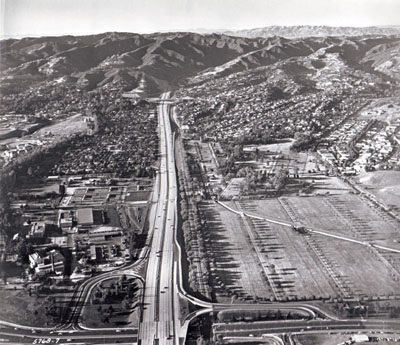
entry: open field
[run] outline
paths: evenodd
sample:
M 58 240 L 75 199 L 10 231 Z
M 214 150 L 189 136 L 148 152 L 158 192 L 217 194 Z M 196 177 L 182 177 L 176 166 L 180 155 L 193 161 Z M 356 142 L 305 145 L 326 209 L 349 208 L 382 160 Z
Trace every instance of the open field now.
M 56 138 L 58 140 L 62 137 L 67 137 L 77 133 L 83 132 L 87 130 L 88 128 L 87 124 L 84 120 L 84 116 L 78 114 L 74 115 L 50 125 L 42 127 L 31 134 L 26 135 L 20 138 L 18 137 L 13 137 L 6 139 L 0 140 L 0 145 L 9 145 L 13 146 L 19 144 L 32 144 L 36 145 L 39 139 L 45 138 L 48 140 L 52 141 L 52 138 Z
M 330 176 L 326 176 L 319 174 L 315 174 L 305 178 L 300 178 L 300 180 L 304 179 L 308 182 L 312 182 L 312 190 L 314 195 L 325 194 L 336 195 L 350 192 L 352 190 L 350 186 L 337 177 Z
M 376 296 L 396 293 L 398 289 L 400 255 L 381 251 L 375 248 L 313 234 L 300 235 L 290 228 L 260 220 L 246 218 L 249 223 L 255 239 L 255 245 L 263 255 L 262 261 L 270 270 L 270 282 L 274 287 L 279 299 L 319 296 Z M 262 215 L 292 223 L 298 222 L 308 227 L 315 228 L 358 240 L 400 249 L 398 242 L 400 235 L 394 220 L 357 195 L 348 192 L 334 195 L 314 197 L 288 197 L 276 199 L 256 200 L 244 200 L 228 203 L 231 207 L 251 214 Z M 372 279 L 371 272 L 381 272 Z M 238 235 L 238 224 L 232 225 Z M 236 237 L 232 236 L 231 244 L 236 242 Z
M 400 238 L 399 223 L 375 206 L 370 202 L 366 200 L 361 201 L 358 195 L 352 194 L 344 194 L 340 196 L 333 196 L 324 198 L 324 202 L 334 210 L 338 214 L 338 218 L 342 219 L 348 226 L 342 229 L 349 234 L 353 234 L 357 238 L 381 245 L 386 245 L 393 248 L 400 249 L 400 247 L 397 243 Z
M 214 288 L 218 300 L 225 295 L 228 290 L 239 297 L 245 297 L 248 295 L 262 297 L 270 297 L 267 283 L 261 274 L 262 270 L 255 253 L 244 229 L 241 218 L 237 215 L 233 214 L 224 208 L 216 204 L 210 202 L 201 204 L 201 210 L 205 215 L 209 227 L 210 240 L 206 242 L 208 253 L 215 261 L 215 270 L 211 271 L 215 281 L 221 280 L 222 287 L 216 282 Z
M 311 255 L 309 246 L 302 235 L 294 233 L 292 229 L 281 225 L 273 224 L 260 220 L 249 220 L 252 224 L 252 229 L 257 239 L 257 243 L 267 265 L 274 268 L 271 274 L 271 280 L 275 287 L 279 298 L 284 299 L 287 297 L 296 299 L 305 297 L 318 296 L 326 297 L 336 295 L 335 285 L 330 281 L 329 277 L 314 255 Z M 260 212 L 258 205 L 276 218 L 291 222 L 277 199 L 268 199 L 261 201 L 241 201 L 232 206 L 240 207 L 244 211 L 257 214 L 267 214 Z
M 81 114 L 77 114 L 69 117 L 64 120 L 60 121 L 49 126 L 44 127 L 32 134 L 32 138 L 39 138 L 45 134 L 50 133 L 56 137 L 69 136 L 73 134 L 85 131 L 88 127 L 86 122 L 84 122 L 84 118 Z
M 3 300 L 8 302 L 1 304 L 0 313 L 0 319 L 3 320 L 33 327 L 50 327 L 54 326 L 60 322 L 60 317 L 66 312 L 66 308 L 72 296 L 72 293 L 52 294 L 46 297 L 38 295 L 36 295 L 33 291 L 31 296 L 29 296 L 28 291 L 22 288 L 21 284 L 15 284 L 16 290 L 12 289 L 8 289 L 14 284 L 9 285 L 11 286 L 3 287 L 0 291 Z M 52 312 L 49 311 L 50 303 L 49 298 L 55 302 L 56 309 Z
M 357 181 L 363 185 L 372 194 L 380 201 L 384 203 L 385 205 L 394 207 L 396 212 L 400 214 L 399 204 L 400 206 L 400 171 L 387 171 L 382 170 L 378 171 L 367 172 L 357 176 Z

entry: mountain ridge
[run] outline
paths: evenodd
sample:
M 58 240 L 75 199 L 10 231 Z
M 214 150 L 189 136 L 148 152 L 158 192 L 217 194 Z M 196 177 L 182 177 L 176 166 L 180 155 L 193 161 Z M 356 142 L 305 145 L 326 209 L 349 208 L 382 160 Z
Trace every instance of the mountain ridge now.
M 0 93 L 9 94 L 22 89 L 46 84 L 62 78 L 90 91 L 96 88 L 118 87 L 125 91 L 135 89 L 144 80 L 148 94 L 154 94 L 176 87 L 188 78 L 200 76 L 200 79 L 226 76 L 230 74 L 272 64 L 290 58 L 310 56 L 321 48 L 328 49 L 328 53 L 340 54 L 346 62 L 362 69 L 373 68 L 382 73 L 390 74 L 390 66 L 399 66 L 400 62 L 394 56 L 400 43 L 400 36 L 392 36 L 330 37 L 285 38 L 280 36 L 251 38 L 232 36 L 225 34 L 204 34 L 181 32 L 143 34 L 111 32 L 101 34 L 82 36 L 63 36 L 15 39 L 4 40 L 0 46 Z M 397 78 L 396 72 L 393 76 Z

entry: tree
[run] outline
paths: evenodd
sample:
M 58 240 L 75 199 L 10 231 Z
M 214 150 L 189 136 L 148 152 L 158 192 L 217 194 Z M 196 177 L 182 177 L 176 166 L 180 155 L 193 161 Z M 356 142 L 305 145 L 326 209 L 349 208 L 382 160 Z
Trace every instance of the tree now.
M 19 259 L 21 262 L 27 262 L 28 258 L 28 251 L 27 246 L 25 241 L 21 240 L 22 241 L 19 241 L 16 247 L 16 251 Z
M 206 345 L 209 343 L 202 337 L 204 336 L 199 336 L 201 337 L 197 338 L 196 343 L 198 345 Z
M 290 148 L 290 150 L 295 151 L 299 151 L 307 149 L 313 144 L 314 144 L 315 140 L 313 136 L 309 133 L 304 133 L 296 132 L 294 136 L 295 141 L 293 143 Z
M 286 184 L 288 179 L 289 173 L 289 172 L 287 169 L 281 168 L 275 175 L 272 180 L 272 182 L 277 190 L 281 190 Z

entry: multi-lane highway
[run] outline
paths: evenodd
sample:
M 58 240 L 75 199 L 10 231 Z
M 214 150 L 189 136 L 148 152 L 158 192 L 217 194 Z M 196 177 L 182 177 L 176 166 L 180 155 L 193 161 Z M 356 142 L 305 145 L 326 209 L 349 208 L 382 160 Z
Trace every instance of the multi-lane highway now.
M 175 314 L 177 299 L 177 292 L 174 283 L 174 241 L 176 202 L 177 193 L 174 154 L 174 140 L 169 119 L 169 103 L 161 101 L 168 98 L 168 94 L 164 94 L 158 107 L 160 138 L 160 168 L 159 175 L 160 181 L 159 198 L 156 211 L 156 217 L 151 247 L 149 254 L 145 285 L 142 319 L 139 338 L 142 344 L 173 344 L 179 341 L 176 336 L 175 322 L 179 316 Z
M 67 344 L 112 344 L 116 343 L 123 344 L 129 344 L 131 345 L 137 342 L 138 331 L 134 329 L 116 330 L 110 329 L 108 330 L 104 329 L 100 331 L 96 330 L 87 330 L 83 331 L 71 330 L 58 331 L 22 330 L 17 328 L 7 327 L 0 328 L 0 344 L 6 344 L 10 345 L 15 344 L 60 344 L 58 345 Z

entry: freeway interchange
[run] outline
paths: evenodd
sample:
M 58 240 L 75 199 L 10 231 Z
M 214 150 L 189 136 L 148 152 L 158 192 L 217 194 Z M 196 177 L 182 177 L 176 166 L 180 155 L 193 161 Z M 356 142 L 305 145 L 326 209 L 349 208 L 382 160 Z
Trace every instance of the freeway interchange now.
M 169 92 L 160 97 L 158 108 L 160 144 L 160 167 L 151 198 L 152 206 L 149 215 L 149 235 L 138 261 L 130 265 L 92 277 L 81 284 L 74 294 L 72 312 L 67 322 L 55 328 L 33 328 L 0 321 L 0 344 L 108 344 L 179 345 L 184 343 L 190 321 L 202 314 L 230 309 L 253 310 L 299 309 L 308 314 L 311 321 L 272 322 L 261 329 L 254 328 L 251 323 L 244 327 L 216 324 L 213 332 L 224 334 L 228 333 L 239 336 L 245 336 L 250 333 L 259 332 L 275 334 L 294 332 L 326 332 L 351 329 L 373 330 L 378 329 L 399 330 L 399 323 L 394 321 L 348 320 L 339 320 L 314 306 L 298 302 L 290 303 L 234 304 L 221 304 L 205 302 L 189 295 L 182 286 L 181 249 L 176 240 L 177 202 L 177 183 L 174 147 L 175 136 L 171 128 L 170 113 L 173 106 L 168 100 Z M 95 286 L 104 280 L 124 275 L 138 278 L 141 283 L 142 299 L 139 329 L 131 328 L 116 328 L 90 329 L 84 326 L 81 317 L 83 309 L 88 302 L 91 293 Z M 179 302 L 181 298 L 198 307 L 197 311 L 185 316 L 181 315 Z M 145 276 L 141 277 L 138 272 L 143 265 L 147 265 Z M 306 229 L 328 237 L 332 234 L 313 229 Z M 260 217 L 231 209 L 245 217 Z M 273 222 L 280 221 L 270 218 L 261 218 Z M 293 226 L 285 222 L 284 226 Z

